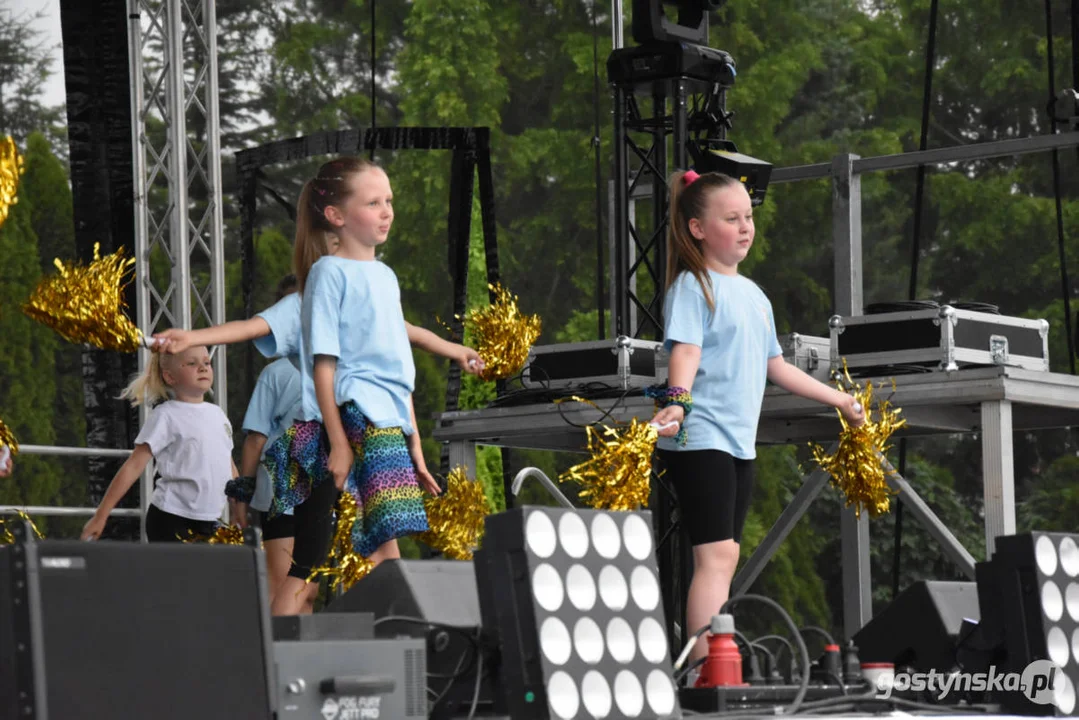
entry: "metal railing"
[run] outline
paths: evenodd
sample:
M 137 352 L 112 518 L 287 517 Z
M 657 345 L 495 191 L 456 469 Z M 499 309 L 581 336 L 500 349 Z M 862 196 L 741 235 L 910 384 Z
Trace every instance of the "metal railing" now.
M 108 457 L 125 458 L 131 454 L 132 450 L 20 444 L 19 455 L 31 455 L 65 457 Z M 69 517 L 92 516 L 96 511 L 96 507 L 67 507 L 16 505 L 0 505 L 0 516 L 24 513 L 30 515 L 60 517 Z M 144 512 L 138 508 L 116 508 L 110 513 L 110 517 L 133 517 L 142 518 Z

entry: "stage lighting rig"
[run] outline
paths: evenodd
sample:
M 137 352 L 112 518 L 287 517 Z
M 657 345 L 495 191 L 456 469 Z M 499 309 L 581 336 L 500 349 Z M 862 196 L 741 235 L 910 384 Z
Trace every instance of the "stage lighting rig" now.
M 728 140 L 716 138 L 707 138 L 702 141 L 687 140 L 688 152 L 693 161 L 694 168 L 698 173 L 719 172 L 740 180 L 745 185 L 754 207 L 763 203 L 770 178 L 771 171 L 773 166 L 769 163 L 738 152 L 734 143 Z
M 634 0 L 632 7 L 632 37 L 640 44 L 655 42 L 685 42 L 706 45 L 708 41 L 708 13 L 718 10 L 725 4 L 726 0 Z M 672 21 L 666 18 L 663 5 L 677 6 L 677 21 Z
M 673 680 L 649 513 L 592 511 L 543 507 L 526 507 L 487 517 L 484 549 L 475 555 L 477 584 L 486 627 L 490 622 L 498 632 L 501 656 L 496 679 L 509 714 L 512 718 L 573 720 L 591 718 L 678 718 L 682 716 Z

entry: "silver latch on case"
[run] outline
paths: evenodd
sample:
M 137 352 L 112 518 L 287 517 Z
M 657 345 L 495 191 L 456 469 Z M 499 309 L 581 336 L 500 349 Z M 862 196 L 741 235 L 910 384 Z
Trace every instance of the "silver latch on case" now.
M 1000 335 L 990 335 L 989 350 L 992 362 L 998 365 L 1003 365 L 1007 364 L 1009 357 L 1008 338 Z

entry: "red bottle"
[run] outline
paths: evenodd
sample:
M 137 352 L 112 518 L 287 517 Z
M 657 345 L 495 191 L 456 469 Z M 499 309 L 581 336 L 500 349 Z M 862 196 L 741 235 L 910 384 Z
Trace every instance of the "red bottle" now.
M 748 686 L 742 679 L 742 656 L 734 638 L 735 626 L 733 616 L 728 614 L 714 615 L 711 622 L 711 633 L 708 638 L 709 651 L 695 686 L 700 687 L 733 686 Z

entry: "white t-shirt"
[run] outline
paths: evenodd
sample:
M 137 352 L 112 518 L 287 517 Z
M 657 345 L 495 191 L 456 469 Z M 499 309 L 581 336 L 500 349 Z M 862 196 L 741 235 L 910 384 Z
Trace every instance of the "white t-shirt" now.
M 159 474 L 150 502 L 163 511 L 194 520 L 215 520 L 222 516 L 227 500 L 224 492 L 226 483 L 232 476 L 232 427 L 227 417 L 218 405 L 208 402 L 195 403 L 169 400 L 153 408 L 135 443 L 149 445 Z

